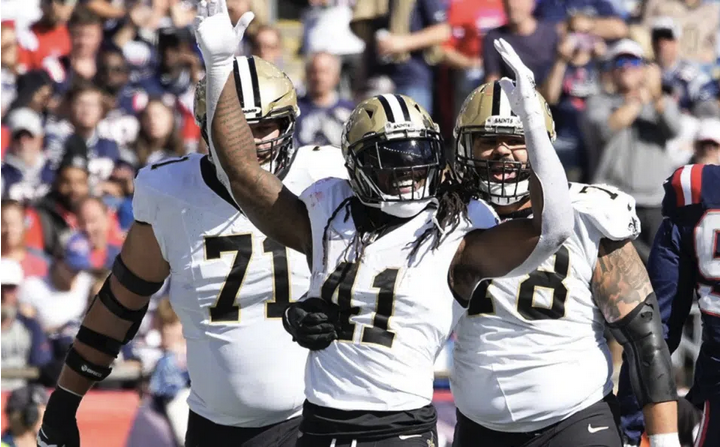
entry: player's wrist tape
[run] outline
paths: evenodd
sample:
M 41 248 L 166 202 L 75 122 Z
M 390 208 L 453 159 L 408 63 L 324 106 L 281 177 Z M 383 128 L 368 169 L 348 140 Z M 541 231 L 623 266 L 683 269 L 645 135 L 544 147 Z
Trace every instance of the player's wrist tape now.
M 122 260 L 121 255 L 117 255 L 112 268 L 112 273 L 118 281 L 121 284 L 128 290 L 136 295 L 149 297 L 159 291 L 163 284 L 163 282 L 153 282 L 144 280 L 133 273 L 125 264 Z
M 608 327 L 611 333 L 624 349 L 624 354 L 628 361 L 631 385 L 636 398 L 641 407 L 651 403 L 658 403 L 677 400 L 677 394 L 670 354 L 663 336 L 663 332 L 657 300 L 654 291 L 641 303 L 627 315 L 615 323 L 608 323 Z
M 81 326 L 76 336 L 76 340 L 90 347 L 115 358 L 117 357 L 122 347 L 123 343 L 115 339 L 104 334 L 99 333 L 85 326 Z
M 679 447 L 681 446 L 678 433 L 664 433 L 662 434 L 656 434 L 648 436 L 650 447 Z
M 77 352 L 73 346 L 71 345 L 65 360 L 65 364 L 74 371 L 85 378 L 94 381 L 102 381 L 111 373 L 112 368 L 99 365 L 93 363 L 84 358 L 81 354 Z

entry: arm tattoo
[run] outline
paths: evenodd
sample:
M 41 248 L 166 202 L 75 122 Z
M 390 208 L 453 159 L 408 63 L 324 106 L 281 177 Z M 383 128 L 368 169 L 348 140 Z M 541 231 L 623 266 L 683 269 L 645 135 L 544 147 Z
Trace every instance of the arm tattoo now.
M 592 290 L 595 301 L 605 318 L 607 322 L 613 323 L 621 319 L 639 304 L 643 302 L 652 291 L 652 287 L 646 270 L 630 240 L 614 241 L 604 239 L 600 242 L 598 261 L 592 279 Z
M 220 96 L 211 125 L 212 138 L 220 163 L 230 178 L 231 182 L 241 175 L 242 167 L 247 166 L 250 157 L 256 157 L 255 145 L 253 136 L 236 95 L 234 78 L 230 76 Z
M 234 76 L 230 75 L 221 94 L 211 123 L 212 141 L 219 162 L 228 177 L 232 194 L 248 218 L 266 235 L 289 247 L 304 253 L 309 253 L 311 241 L 311 230 L 306 208 L 303 202 L 283 185 L 280 179 L 262 168 L 258 163 L 254 137 L 245 117 L 236 93 Z

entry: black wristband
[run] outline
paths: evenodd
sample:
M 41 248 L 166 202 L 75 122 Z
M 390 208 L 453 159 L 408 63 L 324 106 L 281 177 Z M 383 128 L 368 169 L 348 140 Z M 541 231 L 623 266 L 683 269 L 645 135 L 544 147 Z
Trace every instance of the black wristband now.
M 72 422 L 75 418 L 78 409 L 82 399 L 82 396 L 77 395 L 57 386 L 49 398 L 45 414 L 45 416 L 49 421 Z

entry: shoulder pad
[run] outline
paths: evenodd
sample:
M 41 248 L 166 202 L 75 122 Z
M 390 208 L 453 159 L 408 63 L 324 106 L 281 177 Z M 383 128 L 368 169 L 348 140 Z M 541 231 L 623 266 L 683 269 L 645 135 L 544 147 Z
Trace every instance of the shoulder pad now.
M 496 212 L 488 203 L 481 199 L 472 199 L 468 205 L 468 217 L 473 229 L 487 229 L 496 226 L 500 221 L 500 220 Z
M 640 222 L 636 213 L 636 203 L 633 197 L 610 185 L 598 184 L 593 185 L 578 183 L 570 183 L 570 191 L 573 208 L 582 218 L 586 223 L 591 225 L 605 237 L 609 239 L 618 241 L 628 239 L 635 239 L 641 232 Z
M 190 154 L 183 157 L 170 159 L 151 165 L 146 166 L 139 170 L 134 181 L 135 187 L 133 198 L 133 213 L 136 220 L 150 224 L 154 222 L 157 213 L 158 205 L 164 199 L 182 192 L 183 188 L 189 187 L 193 183 L 187 182 L 187 175 L 192 171 L 191 166 L 197 166 L 202 156 L 198 154 Z
M 329 177 L 317 181 L 304 190 L 300 196 L 300 198 L 305 204 L 310 214 L 317 213 L 332 213 L 339 205 L 343 201 L 354 194 L 347 181 L 343 179 Z
M 663 216 L 671 216 L 679 208 L 701 204 L 708 208 L 720 205 L 720 166 L 695 164 L 682 166 L 675 171 L 664 183 L 665 194 L 662 206 Z
M 293 164 L 292 168 L 304 170 L 312 181 L 317 181 L 329 177 L 347 179 L 348 175 L 341 149 L 333 146 L 315 146 L 309 145 L 298 148 Z

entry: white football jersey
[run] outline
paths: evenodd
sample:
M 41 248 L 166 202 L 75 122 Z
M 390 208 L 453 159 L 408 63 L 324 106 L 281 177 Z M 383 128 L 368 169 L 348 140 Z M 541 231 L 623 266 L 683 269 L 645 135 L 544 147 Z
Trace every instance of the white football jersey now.
M 299 415 L 304 398 L 303 381 L 307 351 L 295 343 L 283 328 L 281 318 L 287 304 L 300 298 L 308 289 L 310 276 L 306 257 L 267 238 L 230 202 L 230 196 L 222 187 L 208 158 L 198 154 L 190 154 L 184 157 L 162 162 L 142 169 L 137 176 L 133 204 L 136 220 L 151 224 L 165 260 L 171 265 L 170 294 L 171 305 L 180 318 L 187 343 L 187 353 L 192 392 L 188 401 L 191 410 L 215 423 L 228 426 L 261 427 Z M 316 181 L 329 175 L 340 176 L 347 175 L 340 149 L 330 147 L 304 147 L 299 149 L 283 183 L 297 195 Z
M 591 294 L 591 283 L 601 239 L 622 240 L 636 238 L 640 231 L 633 198 L 611 187 L 600 185 L 571 184 L 570 190 L 575 212 L 574 233 L 557 252 L 530 275 L 484 281 L 476 289 L 467 312 L 457 325 L 451 386 L 457 408 L 468 418 L 490 429 L 505 432 L 527 432 L 537 430 L 560 421 L 600 400 L 613 389 L 611 356 L 604 335 L 604 319 Z
M 434 209 L 426 209 L 410 220 L 367 245 L 361 262 L 355 262 L 355 253 L 351 241 L 357 230 L 346 200 L 354 195 L 347 180 L 326 179 L 311 186 L 301 197 L 307 206 L 313 233 L 312 279 L 308 296 L 323 298 L 337 303 L 346 316 L 337 340 L 326 349 L 310 353 L 306 373 L 306 397 L 310 403 L 339 410 L 399 411 L 418 409 L 430 404 L 433 393 L 434 362 L 464 309 L 455 302 L 447 281 L 448 269 L 463 237 L 472 226 L 464 221 L 457 230 L 448 233 L 439 248 L 431 250 L 432 239 L 425 242 L 414 257 L 410 257 L 412 245 L 422 233 L 433 225 Z M 489 228 L 497 223 L 496 215 L 487 204 L 476 202 L 470 211 L 476 228 Z M 327 221 L 335 214 L 329 226 Z

